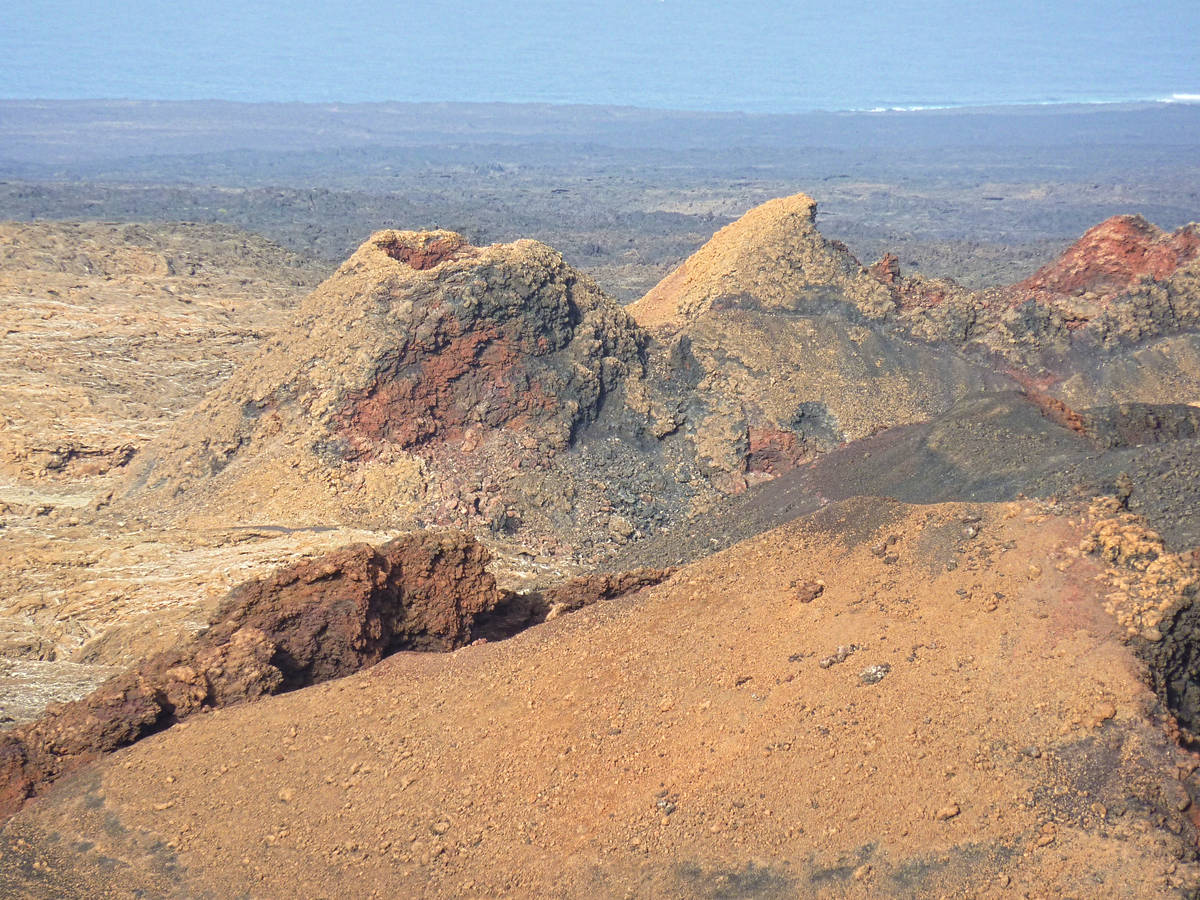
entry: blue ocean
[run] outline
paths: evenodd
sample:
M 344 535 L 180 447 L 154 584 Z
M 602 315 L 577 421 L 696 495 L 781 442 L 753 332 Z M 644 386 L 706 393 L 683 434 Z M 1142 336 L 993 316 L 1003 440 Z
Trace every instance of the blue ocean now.
M 1193 0 L 1163 0 L 1145 5 L 1109 0 L 973 0 L 901 0 L 897 2 L 719 2 L 712 0 L 544 0 L 442 4 L 399 2 L 151 2 L 145 0 L 6 0 L 0 24 L 0 98 L 223 99 L 249 101 L 487 101 L 632 105 L 649 108 L 773 112 L 1053 103 L 1200 100 L 1200 5 Z

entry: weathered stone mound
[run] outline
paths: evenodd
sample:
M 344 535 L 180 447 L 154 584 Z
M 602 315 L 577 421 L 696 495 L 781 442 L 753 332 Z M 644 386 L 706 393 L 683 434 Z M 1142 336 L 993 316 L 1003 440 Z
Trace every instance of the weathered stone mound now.
M 281 520 L 315 525 L 334 520 L 397 522 L 423 519 L 461 525 L 509 521 L 502 485 L 526 462 L 534 466 L 570 446 L 580 430 L 602 418 L 632 437 L 664 418 L 646 395 L 643 333 L 624 311 L 552 249 L 531 240 L 476 249 L 455 233 L 384 231 L 373 236 L 303 303 L 297 317 L 159 443 L 134 461 L 129 494 L 168 506 L 186 496 L 189 510 L 239 516 L 270 510 Z
M 604 398 L 641 370 L 639 333 L 623 313 L 584 278 L 566 267 L 555 250 L 523 241 L 509 255 L 445 277 L 430 296 L 415 297 L 410 320 L 394 331 L 394 346 L 379 359 L 363 385 L 349 385 L 332 416 L 335 433 L 349 442 L 351 453 L 370 453 L 382 443 L 404 448 L 461 439 L 468 427 L 529 429 L 554 449 L 565 447 L 576 427 L 594 419 Z M 422 272 L 471 257 L 472 251 L 455 235 L 388 232 L 372 240 L 390 257 Z
M 492 575 L 484 569 L 490 556 L 482 546 L 463 534 L 426 532 L 401 537 L 377 549 L 361 543 L 287 568 L 264 580 L 247 583 L 230 596 L 209 628 L 188 645 L 156 656 L 133 671 L 113 678 L 83 700 L 51 708 L 41 719 L 0 737 L 0 816 L 14 812 L 30 794 L 72 768 L 169 726 L 201 710 L 223 707 L 351 674 L 399 650 L 450 650 L 469 642 L 474 618 L 491 610 L 501 598 Z
M 802 194 L 767 202 L 723 229 L 641 300 L 623 310 L 550 248 L 529 240 L 477 249 L 453 232 L 378 232 L 303 303 L 298 316 L 171 432 L 132 460 L 126 486 L 129 505 L 189 518 L 310 527 L 339 523 L 377 527 L 437 525 L 521 534 L 524 545 L 552 554 L 633 541 L 681 518 L 720 491 L 732 493 L 789 471 L 838 445 L 897 426 L 931 420 L 971 394 L 1023 387 L 1056 420 L 1068 424 L 1079 410 L 1128 402 L 1159 404 L 1200 402 L 1200 267 L 1194 227 L 1168 236 L 1133 216 L 1109 221 L 1091 232 L 1059 261 L 1021 285 L 972 293 L 949 281 L 904 276 L 894 256 L 865 269 L 845 247 L 819 234 L 814 200 Z
M 844 246 L 821 235 L 816 226 L 816 203 L 805 194 L 765 202 L 722 230 L 628 311 L 668 346 L 671 364 L 694 385 L 689 427 L 702 471 L 717 485 L 730 492 L 783 473 L 846 440 L 858 439 L 881 429 L 931 419 L 966 394 L 1011 386 L 1003 376 L 956 354 L 955 350 L 912 340 L 906 330 L 892 327 L 899 310 L 925 302 L 908 294 L 893 260 L 869 273 Z

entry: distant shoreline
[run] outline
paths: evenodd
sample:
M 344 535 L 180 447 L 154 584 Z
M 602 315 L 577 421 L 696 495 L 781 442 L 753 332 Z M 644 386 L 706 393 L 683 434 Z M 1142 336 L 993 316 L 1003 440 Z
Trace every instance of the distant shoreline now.
M 900 148 L 964 147 L 1194 146 L 1200 143 L 1200 103 L 1189 100 L 930 108 L 873 111 L 758 113 L 646 109 L 641 107 L 467 102 L 260 103 L 226 100 L 7 100 L 0 100 L 0 178 L 59 177 L 64 165 L 80 178 L 97 174 L 85 166 L 91 161 L 125 159 L 137 171 L 146 157 L 233 153 L 379 152 L 391 148 L 437 147 L 439 159 L 464 148 L 523 146 L 632 149 L 678 152 L 681 148 L 718 154 L 741 147 L 761 159 L 763 149 L 793 152 L 798 148 L 872 149 L 888 155 Z
M 547 109 L 568 111 L 623 112 L 654 116 L 690 116 L 783 118 L 891 113 L 1005 113 L 1046 110 L 1065 112 L 1104 108 L 1116 111 L 1177 105 L 1200 106 L 1200 93 L 1179 92 L 1164 96 L 1122 98 L 1023 100 L 999 103 L 937 102 L 910 104 L 882 104 L 862 107 L 778 110 L 684 107 L 663 107 L 617 104 L 527 101 L 445 100 L 363 100 L 341 101 L 205 98 L 184 99 L 125 97 L 66 98 L 48 97 L 0 97 L 0 107 L 105 106 L 179 107 L 226 106 L 248 108 L 309 108 L 322 110 L 386 108 L 414 109 L 443 108 L 481 109 Z

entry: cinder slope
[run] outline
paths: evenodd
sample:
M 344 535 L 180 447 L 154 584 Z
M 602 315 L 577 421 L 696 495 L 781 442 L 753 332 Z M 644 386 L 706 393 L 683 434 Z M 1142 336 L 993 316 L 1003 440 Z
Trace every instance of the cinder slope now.
M 506 642 L 468 647 L 446 656 L 398 654 L 360 675 L 245 706 L 222 709 L 140 743 L 34 801 L 3 829 L 0 885 L 11 895 L 68 897 L 141 890 L 157 896 L 311 896 L 775 896 L 900 897 L 1060 895 L 1140 898 L 1186 896 L 1200 885 L 1189 806 L 1196 762 L 1172 744 L 1144 669 L 1121 640 L 1126 632 L 1149 635 L 1179 601 L 1181 563 L 1120 517 L 1090 527 L 1029 505 L 912 507 L 862 500 L 843 503 L 690 566 L 656 588 L 548 623 Z

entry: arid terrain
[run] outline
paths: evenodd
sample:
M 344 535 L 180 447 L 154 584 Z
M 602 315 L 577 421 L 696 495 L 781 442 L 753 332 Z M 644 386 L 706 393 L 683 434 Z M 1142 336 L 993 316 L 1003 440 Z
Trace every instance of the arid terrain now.
M 301 144 L 275 181 L 267 150 L 250 152 L 224 186 L 180 179 L 233 158 L 184 115 L 178 136 L 107 159 L 35 151 L 66 139 L 26 104 L 5 126 L 13 140 L 0 207 L 19 220 L 0 225 L 0 888 L 9 897 L 1200 897 L 1200 638 L 1200 229 L 1193 166 L 1128 139 L 1091 172 L 1118 172 L 1125 152 L 1145 162 L 1140 185 L 1098 181 L 1091 196 L 1047 176 L 1051 151 L 1033 142 L 1002 190 L 1021 211 L 1008 234 L 982 227 L 979 194 L 1004 180 L 995 159 L 917 160 L 935 138 L 913 131 L 884 183 L 839 180 L 806 194 L 788 169 L 742 184 L 712 143 L 791 141 L 797 122 L 674 121 L 697 154 L 602 185 L 603 172 L 646 153 L 662 122 L 613 124 L 611 157 L 580 138 L 577 177 L 548 200 L 540 192 L 567 167 L 561 143 L 531 152 L 543 127 L 513 111 L 447 152 L 482 160 L 433 191 L 426 150 L 457 127 L 432 109 L 421 127 L 369 139 L 318 199 L 302 172 L 341 149 Z M 883 140 L 867 118 L 815 129 L 813 141 Z M 380 164 L 391 152 L 410 207 L 383 207 Z M 75 128 L 107 135 L 109 111 L 82 104 Z M 166 215 L 222 192 L 221 215 Z M 1080 140 L 1099 124 L 1080 112 L 1054 121 Z M 526 170 L 485 169 L 500 147 L 522 156 Z M 482 177 L 495 179 L 497 204 L 471 192 Z M 1073 177 L 1085 177 L 1086 141 L 1074 148 Z M 1040 135 L 1032 113 L 1007 124 Z M 803 164 L 830 173 L 824 150 Z

